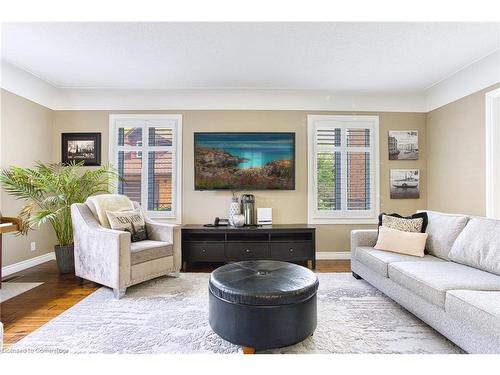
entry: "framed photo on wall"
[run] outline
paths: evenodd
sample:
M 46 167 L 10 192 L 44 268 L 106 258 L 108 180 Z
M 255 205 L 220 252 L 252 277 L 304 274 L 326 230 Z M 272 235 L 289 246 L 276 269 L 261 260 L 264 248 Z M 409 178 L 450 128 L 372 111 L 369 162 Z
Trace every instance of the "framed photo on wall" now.
M 418 160 L 419 156 L 418 135 L 418 130 L 398 130 L 396 131 L 389 131 L 388 141 L 389 155 L 389 160 Z
M 72 162 L 84 162 L 84 166 L 99 166 L 101 163 L 101 133 L 62 133 L 61 143 L 62 149 L 62 164 L 68 164 Z
M 390 169 L 390 199 L 416 199 L 420 198 L 420 169 Z

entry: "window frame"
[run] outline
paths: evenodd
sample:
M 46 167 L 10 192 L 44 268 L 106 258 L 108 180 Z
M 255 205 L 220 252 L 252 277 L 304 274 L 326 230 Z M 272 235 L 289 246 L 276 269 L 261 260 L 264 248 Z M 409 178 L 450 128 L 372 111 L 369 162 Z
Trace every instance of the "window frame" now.
M 308 223 L 313 224 L 377 224 L 380 207 L 380 182 L 379 127 L 379 116 L 335 115 L 307 115 L 308 152 Z M 317 160 L 316 129 L 328 129 L 341 128 L 341 146 L 330 149 L 332 151 L 341 151 L 343 156 L 341 162 L 342 187 L 341 189 L 342 209 L 337 211 L 318 211 L 317 206 Z M 370 129 L 370 147 L 354 147 L 361 152 L 369 151 L 373 165 L 370 169 L 371 184 L 370 189 L 371 199 L 373 203 L 370 210 L 346 210 L 347 196 L 347 160 L 346 155 L 350 148 L 346 144 L 346 129 L 355 128 Z
M 182 114 L 111 114 L 109 117 L 109 161 L 112 166 L 116 168 L 118 160 L 118 151 L 142 152 L 141 189 L 141 206 L 143 210 L 149 217 L 177 224 L 181 224 L 182 210 Z M 172 153 L 172 211 L 153 211 L 147 209 L 148 195 L 148 168 L 149 152 L 152 151 L 160 152 L 163 151 L 168 151 Z M 142 146 L 118 145 L 118 129 L 126 125 L 122 122 L 133 121 L 133 127 L 142 127 Z M 148 138 L 149 134 L 148 127 L 168 127 L 172 129 L 172 146 L 149 146 Z M 118 186 L 115 186 L 114 192 L 118 193 Z
M 498 197 L 500 190 L 500 175 L 498 171 L 500 170 L 500 161 L 498 161 L 498 154 L 500 154 L 500 149 L 497 141 L 500 137 L 500 125 L 499 127 L 500 111 L 500 88 L 485 93 L 485 199 L 485 209 L 487 218 L 500 218 L 500 201 Z

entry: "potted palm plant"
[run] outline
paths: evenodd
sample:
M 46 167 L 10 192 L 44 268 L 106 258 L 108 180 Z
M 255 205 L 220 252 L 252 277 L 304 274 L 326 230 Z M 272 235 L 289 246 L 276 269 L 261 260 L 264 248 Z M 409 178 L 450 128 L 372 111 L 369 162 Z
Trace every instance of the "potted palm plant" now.
M 51 164 L 38 162 L 34 168 L 24 168 L 13 166 L 0 172 L 0 182 L 7 193 L 26 202 L 18 216 L 21 221 L 19 233 L 24 235 L 43 224 L 50 223 L 56 235 L 58 242 L 54 249 L 59 270 L 62 273 L 74 272 L 73 236 L 70 207 L 74 203 L 82 203 L 91 195 L 110 192 L 114 188 L 117 177 L 116 173 L 110 166 L 103 166 L 96 169 L 82 170 L 83 162 L 66 165 L 60 164 Z

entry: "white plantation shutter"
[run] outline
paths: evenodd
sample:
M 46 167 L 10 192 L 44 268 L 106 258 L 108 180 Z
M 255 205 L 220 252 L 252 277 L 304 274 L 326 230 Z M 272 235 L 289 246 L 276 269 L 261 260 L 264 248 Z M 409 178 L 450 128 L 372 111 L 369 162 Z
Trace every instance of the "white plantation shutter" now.
M 126 195 L 131 199 L 140 203 L 143 209 L 153 217 L 161 217 L 173 219 L 180 218 L 180 179 L 181 137 L 181 115 L 110 115 L 110 160 L 122 178 L 117 187 L 117 193 Z
M 357 222 L 372 222 L 378 214 L 378 117 L 372 116 L 308 116 L 309 158 L 309 221 L 313 223 L 332 222 L 344 223 Z

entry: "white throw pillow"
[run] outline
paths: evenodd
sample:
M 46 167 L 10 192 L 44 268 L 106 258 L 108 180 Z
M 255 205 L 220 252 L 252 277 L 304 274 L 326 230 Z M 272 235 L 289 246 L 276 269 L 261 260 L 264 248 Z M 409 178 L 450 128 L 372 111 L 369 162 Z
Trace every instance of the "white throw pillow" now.
M 426 233 L 406 232 L 382 226 L 379 228 L 379 232 L 377 242 L 374 248 L 380 250 L 415 256 L 419 257 L 423 257 L 424 255 L 425 246 L 428 235 Z
M 131 233 L 131 241 L 134 242 L 145 240 L 147 239 L 147 235 L 146 231 L 145 220 L 142 214 L 140 208 L 135 210 L 111 212 L 113 211 L 105 211 L 110 224 L 111 228 L 116 230 L 127 231 Z

